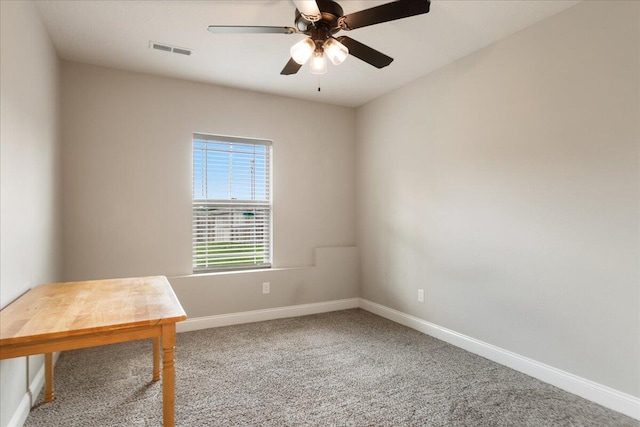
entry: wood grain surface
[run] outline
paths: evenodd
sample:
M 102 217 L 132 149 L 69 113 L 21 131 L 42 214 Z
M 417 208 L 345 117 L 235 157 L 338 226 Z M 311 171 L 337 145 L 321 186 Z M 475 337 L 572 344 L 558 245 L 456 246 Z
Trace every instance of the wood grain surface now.
M 164 275 L 147 277 L 58 283 L 37 286 L 0 311 L 0 346 L 52 339 L 85 335 L 89 333 L 97 333 L 178 322 L 186 319 L 186 315 Z

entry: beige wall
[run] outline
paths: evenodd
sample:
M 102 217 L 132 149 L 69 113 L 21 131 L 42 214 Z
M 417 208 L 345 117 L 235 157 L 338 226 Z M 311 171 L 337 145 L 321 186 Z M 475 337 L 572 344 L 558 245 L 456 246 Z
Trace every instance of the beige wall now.
M 66 280 L 162 274 L 172 277 L 191 274 L 192 133 L 197 132 L 268 139 L 273 141 L 273 269 L 314 265 L 314 249 L 321 247 L 355 246 L 355 113 L 352 109 L 86 65 L 63 62 L 64 274 Z M 203 316 L 279 305 L 275 297 L 262 296 L 263 272 L 241 273 L 242 281 L 256 286 L 250 294 L 243 286 L 234 286 L 228 275 L 212 275 L 172 280 L 188 314 Z M 335 264 L 345 280 L 318 284 L 308 274 L 281 273 L 271 284 L 273 292 L 286 292 L 281 301 L 291 304 L 325 301 L 338 294 L 346 298 L 358 296 L 358 281 L 348 279 L 357 262 L 357 256 L 350 265 Z
M 0 307 L 4 307 L 30 288 L 38 284 L 57 280 L 59 276 L 60 253 L 59 240 L 60 221 L 58 148 L 59 144 L 59 65 L 57 57 L 35 6 L 30 2 L 13 2 L 1 1 L 0 6 L 0 53 L 0 237 Z M 0 362 L 0 425 L 6 426 L 26 394 L 29 384 L 42 364 L 42 357 L 31 357 L 28 364 L 26 358 L 12 359 Z
M 640 397 L 639 154 L 639 2 L 589 2 L 580 4 L 359 108 L 357 118 L 358 142 L 358 245 L 361 255 L 362 297 L 627 393 Z M 426 293 L 426 303 L 417 303 L 417 292 L 421 287 Z
M 340 300 L 358 297 L 359 272 L 358 251 L 356 247 L 327 247 L 314 250 L 314 266 L 287 268 L 274 268 L 250 272 L 248 271 L 206 275 L 170 277 L 171 284 L 191 319 L 216 315 L 297 305 Z M 262 294 L 262 282 L 270 282 L 272 291 L 267 295 Z

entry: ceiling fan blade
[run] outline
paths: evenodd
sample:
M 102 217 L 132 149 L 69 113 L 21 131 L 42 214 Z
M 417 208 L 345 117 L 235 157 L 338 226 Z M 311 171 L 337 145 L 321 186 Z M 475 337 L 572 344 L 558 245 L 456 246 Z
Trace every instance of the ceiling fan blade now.
M 350 54 L 371 65 L 379 69 L 388 66 L 394 59 L 372 48 L 346 36 L 341 36 L 336 39 L 348 48 Z
M 216 25 L 207 26 L 209 31 L 215 34 L 292 34 L 297 32 L 297 30 L 291 27 L 258 26 L 236 26 Z
M 347 15 L 341 18 L 340 23 L 342 29 L 349 30 L 409 17 L 429 12 L 430 4 L 430 0 L 397 0 L 397 1 L 364 10 Z
M 292 57 L 282 70 L 280 74 L 283 75 L 289 75 L 296 74 L 302 66 L 302 65 L 295 62 Z
M 298 10 L 304 18 L 311 22 L 314 22 L 320 20 L 322 16 L 317 4 L 315 0 L 292 0 Z

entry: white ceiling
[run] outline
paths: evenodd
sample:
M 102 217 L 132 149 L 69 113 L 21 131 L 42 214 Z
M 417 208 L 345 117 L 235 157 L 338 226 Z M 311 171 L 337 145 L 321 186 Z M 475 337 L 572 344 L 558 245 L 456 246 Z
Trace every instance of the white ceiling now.
M 379 70 L 353 57 L 338 66 L 328 63 L 328 72 L 320 78 L 322 92 L 317 92 L 318 77 L 310 74 L 306 65 L 296 75 L 284 76 L 278 74 L 289 59 L 289 48 L 303 35 L 214 35 L 207 31 L 207 25 L 248 25 L 293 26 L 295 8 L 290 0 L 180 1 L 104 1 L 50 0 L 37 3 L 56 49 L 61 57 L 68 60 L 215 84 L 353 107 L 358 106 L 466 55 L 572 6 L 579 1 L 503 0 L 493 1 L 471 0 L 433 0 L 430 13 L 351 31 L 347 35 L 394 58 L 390 66 Z M 191 57 L 149 49 L 150 40 L 195 50 Z M 341 0 L 341 4 L 346 14 L 389 2 L 369 0 Z

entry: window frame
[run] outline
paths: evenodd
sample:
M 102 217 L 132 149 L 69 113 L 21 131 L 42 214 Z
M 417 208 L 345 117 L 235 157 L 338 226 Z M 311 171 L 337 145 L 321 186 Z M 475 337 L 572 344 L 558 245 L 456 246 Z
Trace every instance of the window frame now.
M 264 269 L 272 268 L 273 250 L 273 177 L 272 173 L 273 167 L 273 141 L 267 139 L 232 136 L 194 132 L 191 139 L 192 169 L 192 230 L 191 234 L 192 240 L 192 274 L 203 274 L 219 272 Z M 245 264 L 214 266 L 208 264 L 203 267 L 197 267 L 197 246 L 196 225 L 197 219 L 196 208 L 204 205 L 215 206 L 232 209 L 253 208 L 257 211 L 264 209 L 268 218 L 264 224 L 268 229 L 263 238 L 265 243 L 264 250 L 268 252 L 264 263 L 257 264 L 249 263 Z M 214 199 L 196 199 L 196 170 L 195 161 L 196 141 L 210 141 L 214 143 L 223 143 L 253 145 L 258 145 L 266 147 L 265 160 L 265 179 L 266 201 L 254 200 Z M 256 252 L 250 253 L 255 257 Z

